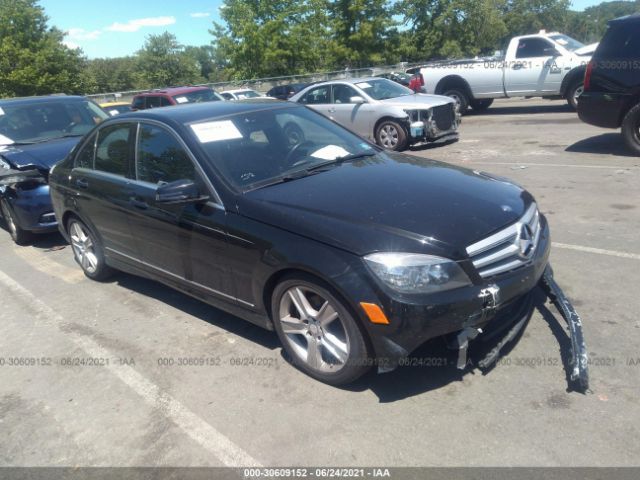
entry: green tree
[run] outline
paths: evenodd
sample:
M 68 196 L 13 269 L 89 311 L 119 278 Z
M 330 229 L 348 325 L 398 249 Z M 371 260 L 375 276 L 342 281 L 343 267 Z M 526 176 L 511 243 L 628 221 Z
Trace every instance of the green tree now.
M 313 71 L 323 67 L 328 57 L 327 45 L 328 41 L 324 0 L 225 0 L 219 14 L 225 25 L 215 23 L 210 32 L 214 38 L 215 57 L 219 59 L 221 67 L 225 69 L 230 77 L 238 79 L 292 74 Z
M 504 19 L 507 29 L 504 39 L 505 41 L 514 36 L 536 33 L 540 30 L 544 29 L 548 31 L 563 31 L 568 22 L 569 18 L 569 10 L 570 0 L 509 0 L 504 7 Z
M 142 49 L 137 52 L 137 67 L 142 88 L 158 88 L 173 85 L 181 85 L 199 83 L 204 81 L 200 74 L 198 62 L 191 56 L 185 53 L 184 47 L 179 43 L 174 35 L 168 32 L 157 35 L 148 35 Z
M 139 89 L 142 85 L 141 74 L 137 69 L 138 62 L 136 57 L 131 57 L 107 58 L 101 58 L 89 60 L 87 64 L 87 75 L 94 81 L 90 93 L 118 92 Z
M 388 48 L 390 30 L 395 24 L 393 18 L 390 4 L 388 0 L 333 0 L 328 3 L 333 43 L 332 48 L 336 66 L 364 67 L 392 60 L 395 52 Z
M 35 0 L 0 0 L 0 97 L 23 96 L 60 92 L 69 93 L 83 93 L 87 85 L 88 78 L 84 72 L 86 61 L 80 50 L 73 50 L 65 46 L 62 42 L 64 34 L 54 27 L 48 27 L 48 18 Z
M 579 40 L 587 43 L 591 43 L 599 41 L 605 33 L 607 26 L 607 22 L 615 18 L 640 12 L 640 0 L 634 1 L 616 1 L 604 2 L 588 8 L 581 12 L 570 11 L 565 33 Z

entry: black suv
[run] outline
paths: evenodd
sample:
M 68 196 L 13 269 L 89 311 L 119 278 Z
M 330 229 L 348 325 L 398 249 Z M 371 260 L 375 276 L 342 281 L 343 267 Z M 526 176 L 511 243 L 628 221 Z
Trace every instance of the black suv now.
M 622 128 L 622 133 L 626 143 L 635 153 L 640 154 L 640 13 L 610 21 L 608 29 L 587 67 L 584 84 L 584 93 L 579 97 L 578 114 L 582 121 L 596 126 L 608 128 Z
M 276 98 L 282 100 L 287 100 L 310 84 L 304 83 L 295 83 L 293 84 L 276 86 L 272 88 L 268 91 L 266 95 L 270 97 Z

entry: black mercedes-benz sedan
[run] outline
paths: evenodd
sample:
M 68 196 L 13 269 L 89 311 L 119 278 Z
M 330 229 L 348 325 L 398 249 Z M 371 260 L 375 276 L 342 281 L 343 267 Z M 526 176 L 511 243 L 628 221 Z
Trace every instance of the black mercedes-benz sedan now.
M 408 155 L 386 152 L 304 106 L 265 99 L 190 105 L 119 115 L 98 125 L 50 174 L 51 196 L 62 233 L 71 244 L 75 258 L 89 278 L 101 281 L 116 269 L 154 279 L 261 326 L 276 331 L 292 362 L 311 376 L 331 384 L 349 383 L 375 365 L 382 372 L 393 368 L 423 342 L 442 335 L 458 339 L 461 351 L 491 321 L 512 322 L 507 313 L 529 298 L 547 268 L 550 243 L 548 226 L 531 195 L 519 186 L 487 174 Z

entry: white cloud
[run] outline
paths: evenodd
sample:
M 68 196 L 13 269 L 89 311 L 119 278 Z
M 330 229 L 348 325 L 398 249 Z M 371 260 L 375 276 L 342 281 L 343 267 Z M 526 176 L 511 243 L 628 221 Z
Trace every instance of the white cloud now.
M 68 47 L 70 49 L 74 50 L 82 47 L 79 46 L 79 45 L 71 41 L 64 40 L 62 43 Z
M 200 18 L 209 17 L 210 15 L 210 13 L 206 12 L 196 12 L 194 13 L 190 13 L 190 16 L 193 18 Z
M 108 31 L 123 32 L 134 32 L 143 27 L 156 27 L 169 25 L 177 23 L 175 17 L 171 16 L 164 16 L 162 17 L 153 17 L 131 20 L 125 23 L 116 22 L 104 29 Z
M 95 40 L 99 38 L 103 31 L 99 30 L 88 31 L 82 28 L 71 28 L 66 32 L 65 36 L 72 40 Z

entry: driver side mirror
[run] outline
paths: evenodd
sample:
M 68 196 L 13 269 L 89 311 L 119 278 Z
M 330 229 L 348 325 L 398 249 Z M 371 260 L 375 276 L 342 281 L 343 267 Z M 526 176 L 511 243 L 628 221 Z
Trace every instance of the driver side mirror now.
M 159 186 L 156 191 L 156 202 L 164 204 L 177 204 L 200 203 L 207 201 L 209 197 L 206 195 L 201 195 L 198 186 L 192 180 L 182 179 Z
M 350 103 L 355 104 L 362 104 L 366 103 L 365 99 L 363 97 L 359 96 L 353 96 L 351 97 L 350 98 Z

